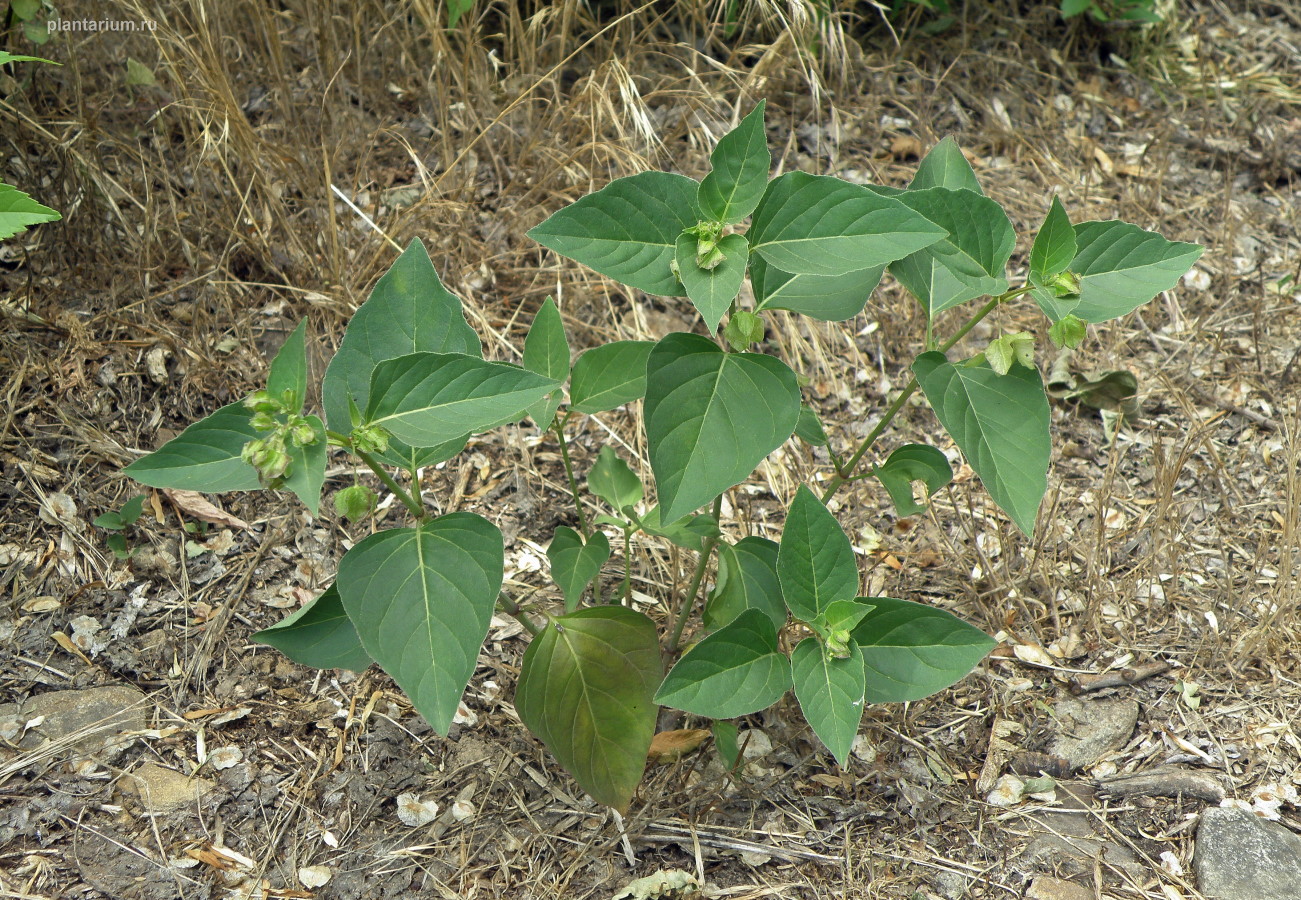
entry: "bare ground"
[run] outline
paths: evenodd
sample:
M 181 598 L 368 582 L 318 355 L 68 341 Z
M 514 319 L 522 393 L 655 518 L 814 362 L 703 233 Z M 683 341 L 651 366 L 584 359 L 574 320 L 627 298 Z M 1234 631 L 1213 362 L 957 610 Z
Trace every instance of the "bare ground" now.
M 0 896 L 33 898 L 308 897 L 606 897 L 657 869 L 686 869 L 721 897 L 1022 897 L 1037 876 L 1069 878 L 1094 897 L 1198 898 L 1190 860 L 1197 814 L 1227 795 L 1263 811 L 1297 785 L 1299 452 L 1301 23 L 1284 3 L 1194 2 L 1148 33 L 1062 24 L 1050 8 L 970 10 L 944 35 L 850 23 L 863 48 L 826 38 L 813 59 L 764 3 L 750 40 L 728 45 L 704 11 L 674 31 L 643 10 L 597 33 L 580 6 L 564 3 L 448 38 L 434 4 L 232 5 L 109 3 L 110 18 L 160 21 L 155 34 L 62 35 L 43 52 L 66 64 L 0 83 L 5 176 L 66 215 L 0 246 L 0 466 L 0 675 L 4 747 L 0 752 Z M 310 672 L 247 640 L 330 582 L 339 552 L 364 534 L 326 513 L 313 520 L 282 494 L 220 498 L 248 527 L 207 526 L 158 496 L 129 536 L 136 555 L 120 563 L 90 520 L 136 493 L 119 468 L 190 421 L 258 385 L 268 353 L 306 316 L 321 365 L 397 245 L 420 235 L 494 357 L 512 359 L 542 297 L 557 294 L 574 347 L 695 327 L 682 305 L 625 293 L 537 251 L 522 232 L 568 200 L 614 176 L 655 164 L 699 176 L 713 138 L 761 96 L 769 99 L 770 143 L 781 166 L 906 184 L 923 149 L 953 133 L 1022 234 L 1033 233 L 1056 189 L 1076 220 L 1121 218 L 1209 248 L 1192 276 L 1126 320 L 1097 330 L 1065 366 L 1076 375 L 1127 370 L 1139 383 L 1139 410 L 1121 425 L 1074 400 L 1053 403 L 1058 448 L 1035 540 L 1021 538 L 970 478 L 945 491 L 925 517 L 902 521 L 867 483 L 841 497 L 839 516 L 860 545 L 868 591 L 944 605 L 1004 640 L 988 661 L 956 687 L 917 704 L 868 710 L 859 751 L 844 771 L 815 746 L 793 706 L 748 721 L 775 749 L 729 780 L 701 753 L 651 769 L 624 821 L 590 803 L 519 724 L 509 700 L 524 644 L 517 627 L 494 627 L 453 733 L 436 736 L 382 673 Z M 486 514 L 504 529 L 513 584 L 552 596 L 541 549 L 571 514 L 556 446 L 523 425 L 478 438 L 464 457 L 427 476 L 426 490 L 447 506 Z M 860 317 L 840 326 L 774 321 L 769 348 L 812 377 L 810 390 L 839 445 L 864 434 L 920 346 L 920 313 L 888 282 Z M 774 513 L 799 483 L 829 477 L 827 461 L 792 443 L 734 501 L 737 533 L 779 534 Z M 648 612 L 686 579 L 679 557 L 651 544 L 633 548 Z M 573 441 L 580 471 L 609 440 L 642 457 L 632 412 L 585 423 Z M 988 801 L 997 775 L 1055 771 L 1056 789 L 1005 808 Z M 1061 738 L 1116 722 L 1117 739 L 1081 768 L 1060 769 Z M 1035 323 L 1029 311 L 1007 310 L 970 344 Z M 400 794 L 439 804 L 430 824 L 403 824 Z M 935 430 L 920 405 L 904 415 L 898 441 Z M 128 55 L 155 71 L 157 86 L 123 84 Z M 1092 857 L 1057 846 L 1083 820 Z M 1301 831 L 1294 793 L 1277 808 L 1286 827 Z M 383 237 L 331 193 L 333 184 L 377 223 Z M 326 489 L 351 483 L 341 468 Z

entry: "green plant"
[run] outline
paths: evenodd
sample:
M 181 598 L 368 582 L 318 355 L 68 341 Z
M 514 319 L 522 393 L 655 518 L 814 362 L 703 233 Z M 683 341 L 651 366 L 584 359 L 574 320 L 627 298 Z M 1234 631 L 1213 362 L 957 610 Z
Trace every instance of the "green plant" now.
M 1060 11 L 1063 18 L 1071 18 L 1086 13 L 1095 21 L 1101 23 L 1124 22 L 1146 23 L 1150 24 L 1163 21 L 1163 17 L 1157 8 L 1157 0 L 1060 0 Z
M 110 532 L 106 540 L 107 545 L 118 559 L 128 559 L 133 553 L 126 539 L 126 530 L 138 520 L 142 513 L 145 495 L 137 495 L 124 503 L 119 510 L 105 513 L 94 519 L 92 524 Z
M 25 231 L 28 226 L 58 220 L 62 217 L 59 213 L 33 200 L 30 196 L 0 180 L 0 240 L 7 239 Z M 16 62 L 52 62 L 37 57 L 13 55 L 0 49 L 0 66 Z
M 48 42 L 51 36 L 48 21 L 51 10 L 50 5 L 42 0 L 10 0 L 6 17 L 6 27 L 20 25 L 24 36 L 34 44 L 42 45 Z
M 1027 281 L 1013 288 L 1004 274 L 1017 242 L 1009 218 L 982 190 L 960 149 L 947 137 L 926 156 L 907 191 L 795 171 L 771 179 L 762 103 L 716 146 L 704 181 L 656 171 L 620 179 L 564 208 L 528 233 L 540 243 L 638 291 L 690 300 L 716 339 L 679 332 L 657 341 L 619 341 L 585 351 L 573 364 L 558 308 L 549 299 L 533 319 L 519 366 L 482 359 L 480 342 L 417 240 L 407 247 L 353 318 L 323 380 L 324 421 L 302 411 L 308 377 L 301 324 L 271 363 L 267 388 L 215 412 L 125 471 L 145 485 L 218 491 L 284 486 L 317 512 L 328 446 L 348 449 L 407 507 L 414 524 L 372 533 L 341 558 L 335 583 L 313 602 L 255 638 L 310 666 L 360 668 L 375 660 L 390 674 L 436 731 L 448 730 L 496 607 L 518 618 L 531 634 L 514 699 L 520 717 L 593 798 L 623 810 L 640 780 L 660 703 L 717 721 L 745 716 L 793 692 L 813 731 L 843 765 L 866 704 L 915 700 L 956 682 L 990 650 L 993 640 L 946 611 L 903 599 L 861 596 L 854 549 L 825 503 L 848 482 L 878 478 L 904 515 L 918 511 L 913 482 L 932 494 L 951 481 L 949 461 L 935 446 L 905 444 L 864 472 L 859 466 L 918 388 L 996 502 L 1023 533 L 1031 533 L 1045 488 L 1050 449 L 1048 406 L 1030 335 L 1004 335 L 971 359 L 949 360 L 947 353 L 998 306 L 1027 296 L 1047 315 L 1055 344 L 1078 345 L 1090 324 L 1122 316 L 1174 284 L 1202 251 L 1118 221 L 1072 224 L 1056 198 L 1029 251 Z M 749 348 L 763 338 L 765 314 L 778 308 L 832 321 L 857 316 L 887 268 L 918 300 L 926 315 L 926 349 L 912 364 L 913 376 L 853 453 L 838 453 L 815 413 L 801 403 L 800 378 L 784 361 Z M 503 593 L 503 537 L 493 523 L 467 512 L 433 515 L 421 495 L 419 469 L 455 457 L 470 436 L 526 415 L 555 438 L 574 498 L 577 528 L 559 528 L 548 553 L 564 612 Z M 724 495 L 794 434 L 826 449 L 835 468 L 820 496 L 802 485 L 790 504 L 781 541 L 725 535 L 718 520 Z M 657 504 L 647 505 L 647 484 L 611 448 L 602 449 L 585 480 L 593 501 L 584 502 L 566 438 L 570 421 L 641 399 Z M 697 555 L 691 579 L 681 595 L 666 598 L 664 627 L 629 604 L 631 534 L 657 535 Z M 606 592 L 598 577 L 612 556 L 607 527 L 623 540 L 623 574 L 619 589 Z M 366 516 L 374 497 L 357 484 L 336 505 L 349 516 Z M 735 728 L 719 721 L 715 740 L 730 765 L 737 762 Z M 942 341 L 934 332 L 959 306 L 983 299 Z M 716 552 L 718 576 L 702 607 L 697 597 Z M 736 308 L 746 274 L 753 286 L 753 309 Z M 679 656 L 689 622 L 699 622 L 691 647 Z

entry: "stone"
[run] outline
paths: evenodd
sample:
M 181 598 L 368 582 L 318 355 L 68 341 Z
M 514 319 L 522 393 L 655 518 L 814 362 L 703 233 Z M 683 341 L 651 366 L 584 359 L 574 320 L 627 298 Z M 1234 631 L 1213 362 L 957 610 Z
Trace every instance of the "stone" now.
M 32 750 L 47 742 L 67 744 L 58 753 L 59 757 L 74 764 L 84 761 L 99 763 L 111 762 L 136 739 L 131 733 L 142 731 L 147 727 L 146 714 L 150 706 L 143 692 L 125 685 L 111 685 L 89 689 L 55 691 L 32 696 L 20 704 L 13 703 L 0 706 L 0 722 L 19 725 L 18 745 L 26 750 Z M 25 727 L 34 720 L 41 720 L 37 726 Z
M 1100 863 L 1106 868 L 1122 869 L 1132 878 L 1140 878 L 1146 869 L 1129 848 L 1113 840 L 1095 816 L 1080 813 L 1097 808 L 1094 785 L 1088 783 L 1062 781 L 1057 786 L 1058 805 L 1055 809 L 1041 810 L 1026 814 L 1022 820 L 1029 840 L 1020 859 L 1032 869 L 1042 873 L 1050 872 L 1074 877 L 1090 875 Z
M 1139 711 L 1137 702 L 1130 700 L 1106 700 L 1069 698 L 1061 701 L 1054 706 L 1054 717 L 1059 731 L 1048 747 L 1049 754 L 1067 759 L 1074 771 L 1096 763 L 1108 754 L 1124 746 L 1128 741 L 1136 725 Z
M 208 780 L 187 776 L 181 772 L 152 763 L 145 763 L 123 778 L 123 787 L 136 794 L 148 812 L 159 813 L 171 812 L 196 803 L 215 786 Z
M 1264 820 L 1247 810 L 1233 807 L 1215 807 L 1204 811 L 1197 833 L 1194 855 L 1194 866 L 1200 891 L 1210 900 L 1296 900 L 1301 897 L 1301 838 L 1284 827 Z
M 1050 876 L 1037 876 L 1031 884 L 1025 896 L 1027 900 L 1095 900 L 1095 894 L 1093 890 L 1082 885 Z

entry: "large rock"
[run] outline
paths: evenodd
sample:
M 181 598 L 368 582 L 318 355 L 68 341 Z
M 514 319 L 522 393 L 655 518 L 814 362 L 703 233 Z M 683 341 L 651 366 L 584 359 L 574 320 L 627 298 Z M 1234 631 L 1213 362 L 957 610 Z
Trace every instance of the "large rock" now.
M 1072 770 L 1078 770 L 1093 764 L 1126 744 L 1134 730 L 1139 712 L 1137 703 L 1132 700 L 1106 700 L 1069 698 L 1057 703 L 1053 710 L 1059 733 L 1048 746 L 1048 752 L 1069 761 Z
M 135 740 L 133 733 L 145 730 L 149 705 L 145 694 L 135 688 L 123 685 L 111 685 L 89 689 L 55 691 L 33 696 L 22 703 L 0 705 L 0 732 L 26 750 L 33 750 L 48 741 L 57 751 L 56 755 L 73 764 L 110 762 Z
M 1301 896 L 1301 838 L 1282 826 L 1263 820 L 1248 810 L 1226 807 L 1206 809 L 1198 828 L 1194 856 L 1194 864 L 1200 891 L 1211 900 L 1298 900 Z

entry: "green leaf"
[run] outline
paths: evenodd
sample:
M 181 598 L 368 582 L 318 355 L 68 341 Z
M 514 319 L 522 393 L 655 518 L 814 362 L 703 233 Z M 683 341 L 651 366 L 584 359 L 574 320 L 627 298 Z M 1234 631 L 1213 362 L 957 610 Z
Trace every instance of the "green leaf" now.
M 712 725 L 712 732 L 715 748 L 725 767 L 730 771 L 735 770 L 741 759 L 741 752 L 738 740 L 738 729 L 735 723 L 728 721 L 714 721 Z
M 454 440 L 469 432 L 482 431 L 522 416 L 524 410 L 557 387 L 557 382 L 514 366 L 457 353 L 416 353 L 379 363 L 373 372 L 366 423 L 382 426 L 400 440 L 423 448 Z
M 328 451 L 328 443 L 324 424 L 320 418 L 314 415 L 305 417 L 315 433 L 315 442 L 301 446 L 290 445 L 288 449 L 292 462 L 282 487 L 291 491 L 306 505 L 313 516 L 318 514 L 321 491 L 324 482 Z
M 919 444 L 906 444 L 893 451 L 882 465 L 873 467 L 873 473 L 886 489 L 899 515 L 908 517 L 925 511 L 925 506 L 914 501 L 911 483 L 919 480 L 925 485 L 928 497 L 933 495 L 952 481 L 952 468 L 946 456 L 937 448 Z
M 24 231 L 31 225 L 61 220 L 61 214 L 39 203 L 22 191 L 0 181 L 0 240 L 6 239 Z M 24 60 L 35 60 L 35 57 L 12 57 L 13 61 Z M 5 61 L 0 60 L 0 66 Z
M 1048 213 L 1035 238 L 1029 257 L 1030 280 L 1040 285 L 1069 268 L 1077 253 L 1076 236 L 1068 215 L 1059 198 L 1054 196 Z
M 821 422 L 816 413 L 808 405 L 802 405 L 795 433 L 804 441 L 813 446 L 827 446 L 829 441 Z
M 314 668 L 325 669 L 337 668 L 361 672 L 373 662 L 364 649 L 353 625 L 344 609 L 337 587 L 332 585 L 325 592 L 272 627 L 251 634 L 251 640 L 274 647 L 294 661 Z
M 442 285 L 422 242 L 415 239 L 377 283 L 366 301 L 352 317 L 341 343 L 326 372 L 322 385 L 323 401 L 327 421 L 332 429 L 345 433 L 352 431 L 350 403 L 362 410 L 367 409 L 372 373 L 379 362 L 417 352 L 450 352 L 482 357 L 478 336 L 465 321 L 460 300 Z M 459 445 L 450 440 L 431 448 L 414 448 L 400 441 L 391 441 L 389 447 L 378 455 L 382 461 L 411 470 L 447 460 L 461 451 L 469 435 L 461 435 Z
M 260 435 L 249 422 L 253 413 L 240 400 L 222 408 L 188 427 L 178 436 L 156 451 L 128 465 L 123 472 L 137 481 L 152 487 L 193 490 L 212 493 L 258 489 L 260 485 L 257 472 L 240 457 L 244 445 Z
M 697 182 L 682 175 L 650 171 L 619 179 L 560 210 L 528 232 L 528 236 L 551 249 L 623 284 L 657 295 L 681 296 L 686 292 L 670 268 L 679 234 L 700 220 L 696 200 Z
M 713 269 L 704 269 L 697 265 L 697 250 L 700 240 L 695 234 L 683 233 L 678 238 L 676 246 L 676 262 L 679 276 L 689 298 L 701 315 L 709 331 L 713 332 L 739 293 L 745 276 L 749 253 L 746 237 L 739 234 L 726 235 L 717 242 L 717 250 L 723 254 L 722 260 Z
M 294 399 L 288 406 L 292 412 L 300 412 L 306 395 L 307 377 L 307 367 L 305 341 L 306 320 L 302 320 L 283 344 L 271 364 L 268 376 L 267 389 L 272 398 L 278 401 L 288 392 Z
M 456 28 L 461 16 L 472 10 L 474 4 L 474 0 L 447 0 L 447 8 L 448 22 L 447 27 L 450 29 Z
M 738 223 L 751 214 L 764 194 L 771 162 L 764 126 L 765 99 L 761 101 L 731 132 L 722 137 L 711 155 L 711 171 L 702 181 L 697 191 L 698 205 L 703 217 L 725 224 Z
M 418 352 L 461 353 L 481 358 L 482 352 L 477 333 L 466 323 L 459 299 L 444 288 L 421 240 L 415 239 L 374 287 L 368 300 L 353 315 L 342 342 L 327 370 L 322 385 L 325 414 L 331 429 L 345 433 L 352 431 L 349 398 L 363 411 L 369 407 L 372 372 L 380 362 Z
M 846 630 L 851 631 L 874 609 L 873 605 L 863 602 L 863 597 L 850 600 L 837 600 L 828 605 L 811 624 L 817 632 L 825 637 L 835 631 Z
M 716 584 L 710 593 L 703 614 L 705 628 L 712 631 L 727 625 L 748 609 L 756 609 L 768 616 L 776 628 L 784 626 L 787 620 L 787 610 L 783 597 L 777 568 L 778 546 L 775 542 L 753 535 L 734 544 L 720 543 L 718 547 L 719 558 Z
M 136 522 L 142 513 L 145 495 L 136 495 L 122 505 L 119 510 L 106 513 L 93 520 L 92 525 L 110 530 L 122 530 Z
M 786 656 L 779 651 L 776 628 L 770 618 L 759 609 L 748 609 L 721 629 L 706 637 L 685 653 L 665 678 L 655 697 L 656 702 L 697 715 L 719 719 L 746 715 L 766 708 L 778 701 L 791 686 L 790 666 Z
M 655 344 L 650 341 L 616 341 L 586 351 L 575 361 L 570 386 L 571 407 L 576 411 L 588 414 L 603 412 L 642 398 L 646 390 L 646 362 Z
M 691 515 L 685 516 L 666 525 L 660 523 L 660 505 L 655 505 L 642 516 L 638 523 L 641 529 L 649 535 L 663 537 L 679 547 L 697 552 L 703 552 L 705 539 L 719 537 L 721 532 L 717 520 L 710 514 Z
M 1046 288 L 1035 289 L 1032 296 L 1054 322 L 1068 312 L 1087 322 L 1097 323 L 1125 315 L 1152 299 L 1161 292 L 1173 288 L 1205 250 L 1195 244 L 1168 241 L 1160 235 L 1120 221 L 1082 222 L 1073 227 L 1078 249 L 1069 269 L 1080 277 L 1081 284 L 1079 301 L 1064 309 Z
M 152 86 L 156 84 L 156 78 L 152 70 L 147 66 L 131 57 L 128 57 L 126 63 L 125 85 L 130 86 Z
M 866 678 L 862 652 L 856 644 L 848 644 L 848 656 L 844 658 L 828 657 L 818 639 L 810 636 L 797 645 L 791 656 L 792 679 L 796 697 L 807 721 L 823 744 L 830 750 L 839 765 L 845 765 L 860 723 L 865 706 Z
M 751 256 L 750 275 L 757 311 L 768 309 L 784 309 L 804 314 L 824 321 L 844 321 L 861 313 L 881 278 L 886 266 L 880 265 L 835 276 L 802 274 L 792 275 L 772 267 L 758 254 Z
M 964 189 L 983 195 L 984 193 L 969 162 L 952 136 L 946 136 L 930 150 L 920 163 L 916 174 L 909 187 L 910 191 L 922 190 L 934 187 L 940 187 L 950 189 Z
M 713 500 L 718 494 L 748 478 L 758 464 L 793 434 L 800 406 L 797 377 L 785 364 L 772 357 L 748 353 L 727 353 L 704 337 L 682 333 L 669 334 L 654 347 L 647 364 L 647 392 L 644 417 L 650 459 L 665 520 L 672 521 Z
M 595 531 L 585 544 L 581 534 L 572 528 L 559 526 L 546 553 L 551 564 L 552 577 L 564 594 L 566 613 L 573 612 L 587 587 L 596 577 L 611 554 L 610 542 L 603 532 Z
M 644 496 L 644 489 L 640 480 L 627 463 L 623 461 L 608 444 L 601 447 L 597 460 L 588 474 L 588 487 L 595 495 L 608 503 L 616 512 L 621 513 L 641 502 Z
M 934 187 L 909 192 L 899 197 L 900 201 L 946 230 L 948 236 L 918 252 L 890 264 L 890 271 L 920 302 L 928 317 L 976 297 L 1000 294 L 1008 288 L 1005 267 L 1015 246 L 1015 232 L 1003 209 L 997 202 L 969 190 Z
M 1031 535 L 1039 505 L 1047 486 L 1046 476 L 1051 448 L 1048 405 L 1039 371 L 1016 365 L 1007 375 L 999 375 L 986 365 L 954 366 L 938 351 L 921 354 L 911 368 L 942 425 L 954 439 L 996 503 L 1008 513 L 1024 534 Z
M 854 598 L 857 593 L 859 581 L 857 566 L 850 541 L 832 514 L 807 486 L 801 485 L 789 509 L 779 548 L 778 570 L 783 596 L 788 607 L 796 617 L 806 622 L 812 621 L 834 601 Z
M 125 560 L 131 557 L 133 550 L 129 548 L 125 535 L 118 532 L 109 534 L 106 538 L 106 544 L 113 553 L 116 558 L 120 560 Z
M 852 637 L 862 650 L 867 676 L 867 701 L 873 703 L 905 702 L 920 699 L 951 685 L 966 675 L 998 643 L 986 634 L 943 610 L 908 601 L 885 597 L 863 598 L 875 606 L 854 630 Z
M 748 349 L 751 344 L 762 342 L 765 334 L 765 324 L 762 317 L 745 310 L 734 310 L 729 319 L 724 331 L 724 338 L 734 352 L 742 352 Z
M 568 379 L 570 372 L 570 352 L 561 316 L 553 298 L 548 297 L 535 317 L 524 344 L 523 365 L 525 369 L 546 378 L 561 382 Z M 545 430 L 550 427 L 562 398 L 562 389 L 557 388 L 544 400 L 530 407 L 528 411 L 530 416 L 541 429 Z
M 514 703 L 521 719 L 593 799 L 624 812 L 643 774 L 658 712 L 653 696 L 663 672 L 655 623 L 641 613 L 618 605 L 584 609 L 552 620 L 530 644 L 524 658 Z
M 836 178 L 790 171 L 770 182 L 747 233 L 751 247 L 775 268 L 789 273 L 831 276 L 880 266 L 913 253 L 945 237 L 944 230 L 893 199 Z
M 369 655 L 390 675 L 435 730 L 445 735 L 457 710 L 459 700 L 475 668 L 478 653 L 486 634 L 503 578 L 504 551 L 502 533 L 487 520 L 469 513 L 453 513 L 411 528 L 392 529 L 368 537 L 345 554 L 339 564 L 336 585 L 346 611 Z

